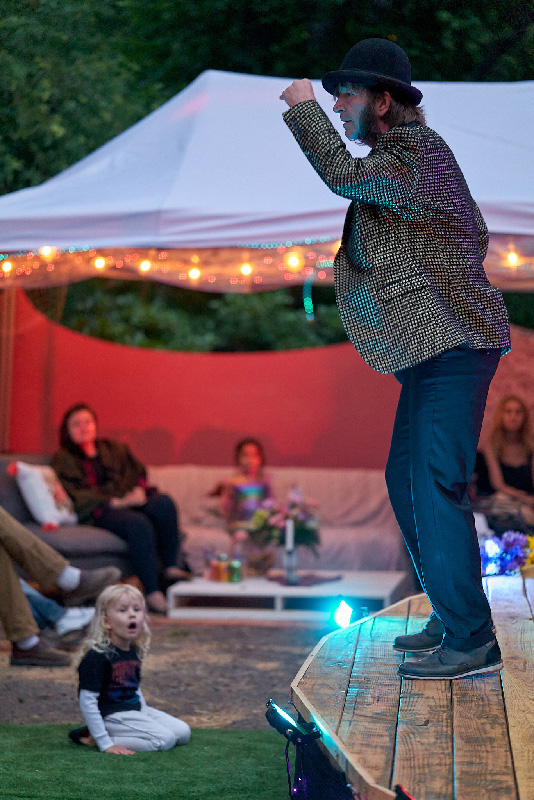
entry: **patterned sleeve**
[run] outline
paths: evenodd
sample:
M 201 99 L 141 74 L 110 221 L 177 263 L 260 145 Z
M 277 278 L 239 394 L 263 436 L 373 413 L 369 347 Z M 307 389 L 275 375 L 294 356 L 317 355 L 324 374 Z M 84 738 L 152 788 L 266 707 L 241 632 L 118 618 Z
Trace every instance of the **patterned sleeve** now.
M 476 203 L 474 201 L 474 210 L 478 233 L 478 243 L 482 262 L 485 258 L 487 253 L 489 242 L 489 235 L 486 223 Z
M 341 137 L 317 102 L 309 100 L 298 104 L 284 113 L 284 119 L 305 155 L 320 177 L 333 192 L 345 198 L 364 203 L 395 207 L 409 204 L 418 180 L 420 155 L 415 147 L 390 137 L 386 151 L 378 148 L 363 158 L 353 157 L 347 149 Z

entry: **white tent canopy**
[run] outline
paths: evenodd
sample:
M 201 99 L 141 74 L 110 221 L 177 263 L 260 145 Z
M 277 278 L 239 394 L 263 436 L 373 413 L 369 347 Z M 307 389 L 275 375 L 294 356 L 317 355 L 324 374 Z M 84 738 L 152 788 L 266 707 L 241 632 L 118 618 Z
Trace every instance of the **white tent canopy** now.
M 157 110 L 73 166 L 39 186 L 21 190 L 0 198 L 0 252 L 32 254 L 4 276 L 15 282 L 76 280 L 94 273 L 94 264 L 83 253 L 103 254 L 107 275 L 136 271 L 138 261 L 148 253 L 160 267 L 162 249 L 168 271 L 150 276 L 175 283 L 176 271 L 185 276 L 191 259 L 213 275 L 212 289 L 224 291 L 216 260 L 236 266 L 261 254 L 263 270 L 274 269 L 279 284 L 288 268 L 279 262 L 287 243 L 315 248 L 312 258 L 322 251 L 326 266 L 342 230 L 347 201 L 330 192 L 311 168 L 282 119 L 285 104 L 278 98 L 290 79 L 243 75 L 209 70 Z M 423 91 L 428 124 L 439 132 L 452 148 L 493 235 L 488 265 L 495 270 L 497 284 L 512 278 L 518 286 L 534 279 L 534 173 L 531 132 L 534 127 L 534 82 L 502 83 L 415 83 Z M 56 273 L 39 271 L 39 249 L 44 245 L 75 253 L 54 256 Z M 332 98 L 314 81 L 317 98 L 341 132 L 339 120 L 332 112 Z M 505 257 L 511 248 L 519 254 L 512 270 Z M 265 265 L 265 250 L 275 248 L 271 267 Z M 353 155 L 364 155 L 367 149 L 347 143 Z M 170 252 L 184 256 L 177 263 Z

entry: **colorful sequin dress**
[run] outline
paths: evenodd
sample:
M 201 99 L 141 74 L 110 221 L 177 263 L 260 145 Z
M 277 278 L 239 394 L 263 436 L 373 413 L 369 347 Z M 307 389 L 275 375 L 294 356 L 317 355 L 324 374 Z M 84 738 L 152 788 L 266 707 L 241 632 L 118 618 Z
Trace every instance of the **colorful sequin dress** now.
M 226 511 L 228 522 L 229 533 L 239 528 L 247 528 L 247 523 L 251 520 L 263 501 L 271 496 L 271 484 L 266 478 L 251 480 L 245 476 L 239 475 L 233 478 L 228 488 L 226 500 Z

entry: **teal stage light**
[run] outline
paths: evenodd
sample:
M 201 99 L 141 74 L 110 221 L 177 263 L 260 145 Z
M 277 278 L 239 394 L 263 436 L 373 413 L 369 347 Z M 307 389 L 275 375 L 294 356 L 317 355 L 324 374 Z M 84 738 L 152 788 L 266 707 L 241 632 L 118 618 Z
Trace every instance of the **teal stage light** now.
M 308 723 L 296 721 L 286 712 L 271 699 L 267 703 L 267 710 L 265 715 L 269 724 L 285 737 L 288 741 L 292 743 L 296 746 L 306 744 L 320 737 L 321 733 L 319 729 L 314 722 Z
M 334 621 L 340 628 L 344 628 L 350 625 L 352 617 L 354 610 L 345 600 L 341 600 L 338 605 L 334 612 L 333 617 Z

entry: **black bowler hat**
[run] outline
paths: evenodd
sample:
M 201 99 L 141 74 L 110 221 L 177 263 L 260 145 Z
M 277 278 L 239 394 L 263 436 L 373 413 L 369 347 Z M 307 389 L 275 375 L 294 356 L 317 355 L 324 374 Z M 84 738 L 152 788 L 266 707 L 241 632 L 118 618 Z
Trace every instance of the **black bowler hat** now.
M 422 93 L 411 85 L 411 69 L 408 57 L 402 48 L 390 40 L 377 38 L 369 38 L 361 41 L 352 47 L 345 57 L 339 70 L 326 73 L 322 79 L 323 88 L 332 95 L 340 84 L 349 83 L 369 87 L 374 86 L 386 89 L 398 100 L 414 105 L 418 105 L 423 97 Z

